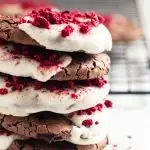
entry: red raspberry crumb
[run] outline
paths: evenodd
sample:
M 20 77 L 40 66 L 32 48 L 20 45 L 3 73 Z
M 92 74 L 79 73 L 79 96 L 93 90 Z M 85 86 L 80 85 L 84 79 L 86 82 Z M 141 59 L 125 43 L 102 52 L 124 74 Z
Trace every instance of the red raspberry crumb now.
M 86 119 L 88 120 L 84 120 L 82 123 L 82 125 L 83 125 L 88 128 L 92 126 L 93 124 L 93 120 L 91 119 Z
M 62 30 L 61 35 L 62 37 L 66 37 L 70 35 L 74 30 L 74 28 L 72 26 L 68 25 Z
M 8 92 L 9 91 L 5 88 L 1 88 L 0 91 L 0 95 L 6 95 Z
M 49 29 L 50 28 L 50 24 L 47 19 L 41 16 L 37 16 L 33 19 L 35 20 L 32 22 L 33 25 L 38 27 L 43 28 Z
M 113 104 L 110 100 L 105 100 L 104 105 L 108 108 L 112 108 Z
M 103 79 L 93 79 L 92 82 L 93 84 L 101 88 L 102 87 L 107 83 L 107 81 Z
M 74 93 L 72 93 L 71 96 L 71 98 L 75 99 L 79 98 L 77 97 L 79 96 Z
M 98 125 L 100 123 L 97 121 L 96 120 L 95 125 Z
M 21 84 L 17 84 L 15 87 L 17 91 L 22 91 L 23 87 Z
M 9 77 L 7 76 L 5 76 L 3 77 L 5 82 L 8 82 L 9 81 Z
M 80 32 L 83 34 L 85 34 L 90 31 L 90 27 L 87 25 L 81 25 L 80 28 Z
M 12 85 L 11 81 L 10 83 L 9 81 L 7 84 L 6 82 L 6 87 L 11 87 Z
M 99 111 L 101 112 L 103 107 L 103 105 L 101 104 L 99 104 L 95 106 L 84 110 L 80 110 L 75 113 L 78 115 L 82 115 L 87 114 L 88 115 L 92 115 L 94 112 Z

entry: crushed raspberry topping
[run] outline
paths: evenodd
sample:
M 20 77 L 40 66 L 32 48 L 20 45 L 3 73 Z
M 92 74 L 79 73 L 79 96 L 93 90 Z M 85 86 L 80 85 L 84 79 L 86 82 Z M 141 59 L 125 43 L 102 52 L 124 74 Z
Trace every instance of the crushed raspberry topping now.
M 84 82 L 78 80 L 72 81 L 49 81 L 44 83 L 30 78 L 19 77 L 7 75 L 5 74 L 1 74 L 5 82 L 5 84 L 7 88 L 11 88 L 14 91 L 21 91 L 25 88 L 29 86 L 35 87 L 34 88 L 35 90 L 46 89 L 50 91 L 56 91 L 58 92 L 59 90 L 63 92 L 63 89 L 70 89 L 74 88 L 74 87 L 79 85 L 84 86 L 89 86 L 85 84 L 84 83 Z M 1 88 L 0 90 L 0 94 L 3 95 L 8 93 L 8 90 L 5 88 Z M 75 93 L 71 93 L 71 97 L 76 100 L 77 99 L 79 95 L 78 95 Z M 98 110 L 101 110 L 101 106 L 100 104 L 96 106 L 97 111 Z M 94 80 L 105 80 L 102 78 L 100 79 L 94 79 L 90 81 L 92 82 Z M 94 85 L 89 85 L 92 86 L 98 86 L 93 84 Z M 93 109 L 94 111 L 94 108 Z
M 33 25 L 38 27 L 43 28 L 49 29 L 50 28 L 50 24 L 49 23 L 44 17 L 40 16 L 35 16 L 33 22 L 32 23 Z
M 44 28 L 49 29 L 51 24 L 75 24 L 78 26 L 80 33 L 85 34 L 89 32 L 92 28 L 92 27 L 96 27 L 100 24 L 104 22 L 104 18 L 98 14 L 94 12 L 88 12 L 82 13 L 78 11 L 53 11 L 52 9 L 48 8 L 44 8 L 37 11 L 35 10 L 28 14 L 32 19 L 28 20 L 20 18 L 20 23 L 30 23 L 35 26 L 42 28 Z M 61 35 L 62 37 L 66 37 L 70 35 L 74 30 L 70 25 L 68 25 L 62 30 Z
M 78 98 L 78 95 L 74 93 L 72 93 L 71 96 L 71 98 L 76 99 Z
M 84 25 L 84 24 L 80 26 L 80 32 L 84 34 L 85 34 L 90 31 L 90 27 L 88 25 Z
M 0 88 L 0 95 L 6 95 L 8 92 L 9 91 L 5 88 Z
M 71 113 L 67 116 L 70 118 L 71 118 L 75 115 L 81 116 L 82 115 L 91 115 L 95 112 L 97 111 L 102 112 L 103 106 L 103 104 L 99 103 L 101 104 L 97 104 L 96 106 L 83 110 L 81 110 L 74 112 Z M 97 124 L 96 121 L 95 124 Z
M 68 36 L 73 32 L 74 28 L 72 26 L 68 25 L 62 30 L 61 35 L 63 37 L 67 37 Z
M 46 67 L 57 66 L 61 64 L 62 63 L 59 59 L 59 54 L 55 52 L 47 50 L 44 50 L 44 52 L 41 48 L 37 47 L 35 47 L 29 46 L 31 47 L 19 45 L 17 44 L 18 45 L 13 44 L 13 45 L 9 50 L 9 51 L 13 56 L 14 59 L 19 58 L 18 56 L 23 56 L 27 58 L 33 59 L 38 62 L 40 63 L 40 67 Z
M 82 123 L 82 125 L 88 128 L 92 126 L 93 124 L 93 120 L 91 119 L 86 119 L 88 120 L 84 120 Z
M 92 115 L 94 112 L 99 111 L 101 112 L 103 107 L 103 105 L 101 104 L 99 104 L 94 107 L 92 107 L 88 109 L 84 110 L 80 110 L 75 113 L 78 115 L 84 115 L 82 114 Z
M 113 103 L 109 100 L 105 100 L 104 105 L 108 108 L 112 108 L 113 107 Z

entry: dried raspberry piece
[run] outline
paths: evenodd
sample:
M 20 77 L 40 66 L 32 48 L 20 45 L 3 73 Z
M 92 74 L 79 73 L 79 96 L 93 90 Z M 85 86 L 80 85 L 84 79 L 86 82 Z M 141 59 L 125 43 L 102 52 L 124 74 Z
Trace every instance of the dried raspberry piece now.
M 98 125 L 100 123 L 97 121 L 96 120 L 95 125 Z
M 33 19 L 35 20 L 32 22 L 33 25 L 38 27 L 43 28 L 50 29 L 50 24 L 47 19 L 41 16 L 37 16 Z
M 98 104 L 97 106 L 97 110 L 100 111 L 102 111 L 103 105 L 102 104 Z
M 91 119 L 86 119 L 88 120 L 84 120 L 82 123 L 82 125 L 83 125 L 88 128 L 92 126 L 93 124 L 93 120 Z
M 21 84 L 16 84 L 18 85 L 15 85 L 16 90 L 18 91 L 22 91 L 23 87 Z
M 71 95 L 71 99 L 72 98 L 76 100 L 78 97 L 79 96 L 74 93 L 72 93 Z
M 9 77 L 7 76 L 3 76 L 5 82 L 8 82 L 9 81 Z
M 19 24 L 20 23 L 21 24 L 22 23 L 26 23 L 27 22 L 24 18 L 20 18 Z
M 7 84 L 6 82 L 6 87 L 11 87 L 12 85 L 11 81 L 10 83 L 9 81 Z
M 110 100 L 105 100 L 104 105 L 108 108 L 112 108 L 113 104 Z
M 92 81 L 93 85 L 100 87 L 100 88 L 104 86 L 107 82 L 106 80 L 102 79 L 93 79 Z
M 62 30 L 61 35 L 62 37 L 66 37 L 70 35 L 74 30 L 74 28 L 72 26 L 68 25 Z
M 85 34 L 89 32 L 90 31 L 90 27 L 88 25 L 84 25 L 84 24 L 80 26 L 80 32 L 83 34 Z
M 5 88 L 1 88 L 0 91 L 0 95 L 6 95 L 8 92 L 9 91 Z

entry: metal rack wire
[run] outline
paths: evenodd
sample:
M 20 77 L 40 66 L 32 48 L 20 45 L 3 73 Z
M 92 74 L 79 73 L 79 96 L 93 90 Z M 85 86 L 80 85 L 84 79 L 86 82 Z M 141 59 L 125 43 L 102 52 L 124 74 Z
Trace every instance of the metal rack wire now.
M 111 93 L 115 93 L 132 94 L 134 93 L 139 94 L 143 94 L 150 93 L 150 71 L 149 66 L 148 51 L 145 38 L 143 38 L 135 42 L 129 43 L 122 43 L 114 44 L 113 50 L 110 54 L 112 61 L 112 67 L 109 78 L 110 79 L 111 87 Z M 119 6 L 116 11 L 118 11 L 126 16 L 130 18 L 138 24 L 140 25 L 140 20 L 138 12 L 135 1 L 133 0 L 129 0 L 125 1 L 121 0 L 118 0 L 119 4 Z M 117 0 L 114 1 L 109 1 L 111 2 L 108 4 L 112 6 L 115 2 L 117 4 Z M 125 12 L 124 8 L 126 6 L 127 10 Z M 114 3 L 112 5 L 111 4 L 112 2 Z

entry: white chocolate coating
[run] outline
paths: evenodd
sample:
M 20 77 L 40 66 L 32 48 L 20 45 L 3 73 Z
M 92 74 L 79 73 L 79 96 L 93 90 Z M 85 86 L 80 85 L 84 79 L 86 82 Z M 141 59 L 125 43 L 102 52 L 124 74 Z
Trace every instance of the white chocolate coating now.
M 42 82 L 46 82 L 46 81 L 50 80 L 51 77 L 55 75 L 59 72 L 63 70 L 61 69 L 67 66 L 71 63 L 72 59 L 70 56 L 66 55 L 62 55 L 59 59 L 61 62 L 61 64 L 59 64 L 56 66 L 51 66 L 46 68 L 40 67 L 40 63 L 33 59 L 27 58 L 23 56 L 22 56 L 19 58 L 13 58 L 14 55 L 9 52 L 9 49 L 11 49 L 12 44 L 8 44 L 10 45 L 7 45 L 7 49 L 2 46 L 0 46 L 0 72 L 16 76 L 29 77 L 33 78 Z
M 16 116 L 28 116 L 29 114 L 44 111 L 51 111 L 56 113 L 65 114 L 70 113 L 75 111 L 89 108 L 94 106 L 103 101 L 103 100 L 107 95 L 109 91 L 110 87 L 111 86 L 107 83 L 102 88 L 91 86 L 93 87 L 88 87 L 80 86 L 76 87 L 73 89 L 65 89 L 62 91 L 57 90 L 55 91 L 51 91 L 44 89 L 39 90 L 35 90 L 34 87 L 28 87 L 22 90 L 21 92 L 17 91 L 10 91 L 10 89 L 8 89 L 8 94 L 4 95 L 0 95 L 0 102 L 1 100 L 0 107 L 0 113 L 5 114 L 10 114 Z M 0 88 L 6 88 L 5 85 L 4 79 L 0 78 Z M 72 97 L 72 93 L 78 96 L 76 98 Z
M 40 44 L 48 49 L 53 50 L 70 52 L 83 51 L 86 53 L 92 54 L 96 54 L 101 53 L 106 50 L 111 50 L 112 46 L 112 39 L 110 34 L 107 28 L 102 24 L 101 23 L 98 27 L 94 27 L 86 34 L 81 34 L 79 31 L 78 26 L 74 24 L 70 24 L 74 29 L 73 33 L 72 33 L 67 37 L 63 38 L 62 36 L 61 38 L 61 31 L 69 24 L 63 24 L 59 25 L 55 24 L 56 25 L 50 25 L 50 29 L 40 28 L 28 23 L 21 23 L 23 24 L 19 24 L 19 29 L 23 31 Z M 33 18 L 28 17 L 24 18 L 27 20 Z
M 72 118 L 69 118 L 73 123 L 75 126 L 74 125 L 71 133 L 71 136 L 69 140 L 72 143 L 81 145 L 96 144 L 104 140 L 107 136 L 108 128 L 107 130 L 108 122 L 109 110 L 106 108 L 105 108 L 101 111 L 103 112 L 97 111 L 95 112 L 90 115 L 86 114 L 80 115 L 75 114 Z M 83 121 L 89 119 L 91 119 L 93 122 L 92 126 L 88 127 L 86 127 L 83 125 L 82 124 Z M 95 124 L 96 121 L 98 121 L 98 124 Z

